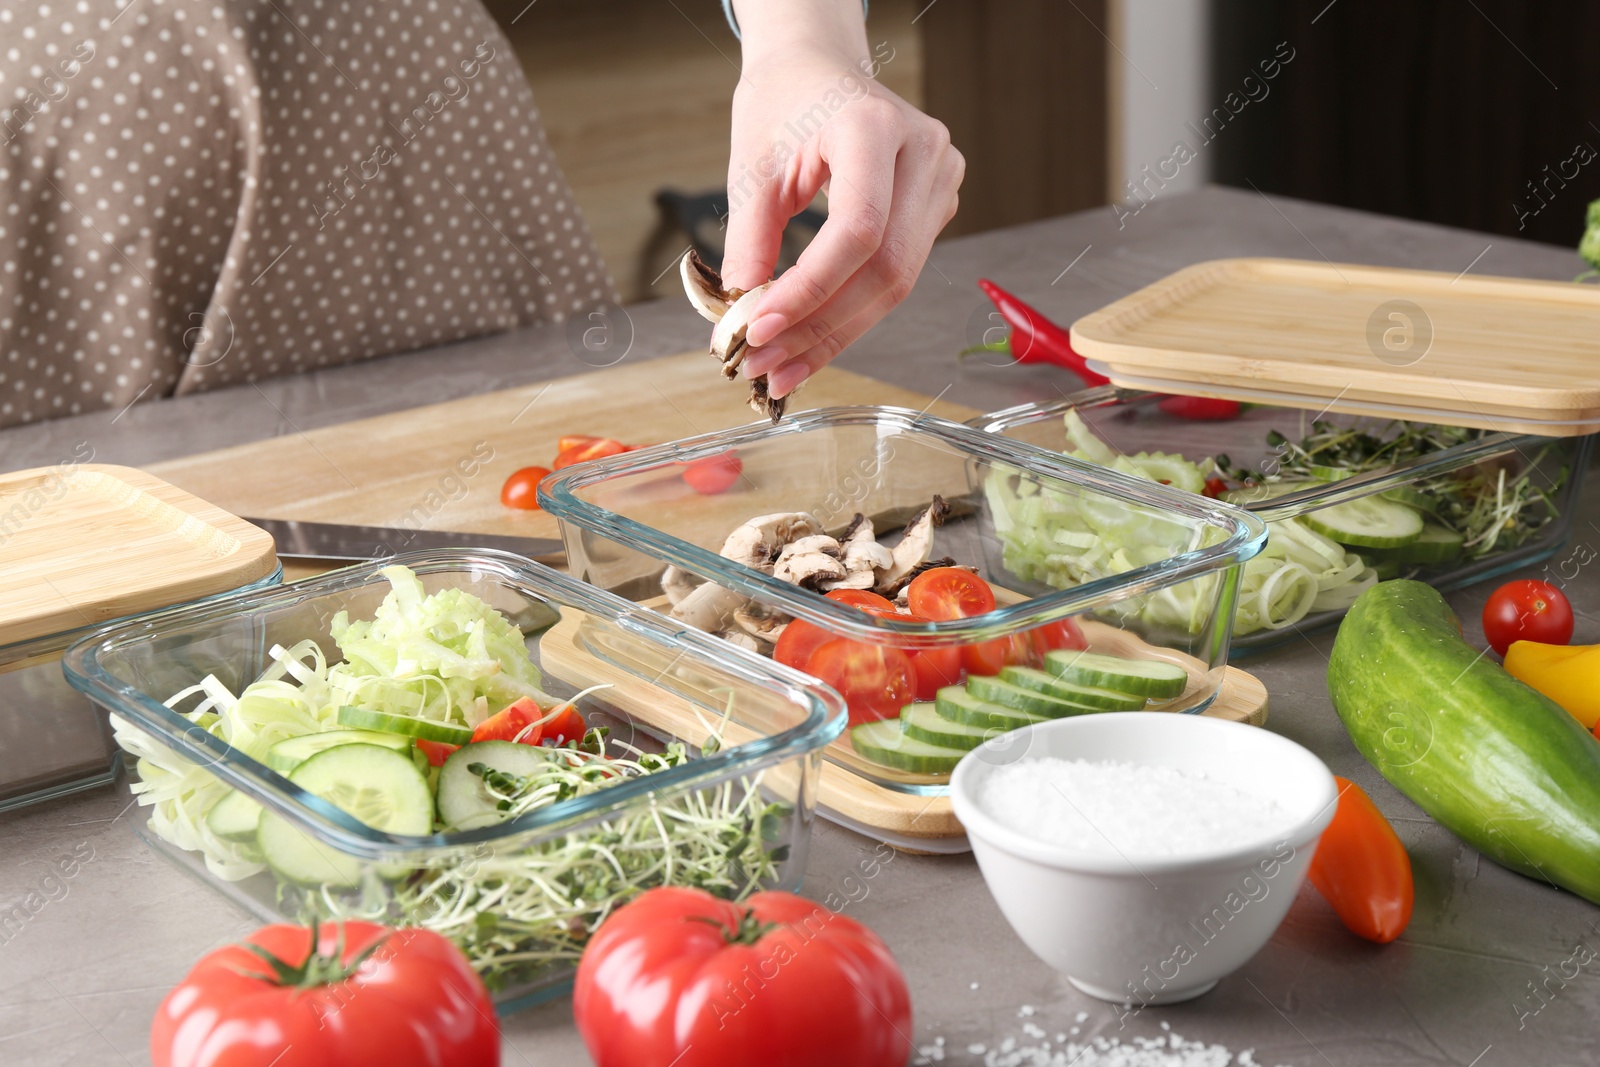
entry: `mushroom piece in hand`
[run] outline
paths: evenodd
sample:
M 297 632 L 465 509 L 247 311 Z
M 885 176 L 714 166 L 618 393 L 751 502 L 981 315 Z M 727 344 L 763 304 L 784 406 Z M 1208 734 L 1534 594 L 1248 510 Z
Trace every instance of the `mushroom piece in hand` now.
M 692 248 L 681 261 L 680 272 L 687 297 L 701 316 L 714 323 L 709 352 L 718 358 L 725 378 L 735 380 L 747 349 L 746 333 L 757 304 L 770 286 L 771 281 L 748 291 L 725 288 L 717 271 L 706 265 Z M 764 374 L 752 380 L 749 404 L 758 413 L 768 416 L 774 424 L 780 420 L 786 406 L 786 398 L 771 398 Z

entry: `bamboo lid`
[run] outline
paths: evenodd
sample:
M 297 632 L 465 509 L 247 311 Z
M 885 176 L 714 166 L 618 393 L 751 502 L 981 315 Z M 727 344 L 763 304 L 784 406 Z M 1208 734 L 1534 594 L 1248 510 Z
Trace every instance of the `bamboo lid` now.
M 1295 260 L 1245 258 L 1198 263 L 1078 320 L 1072 327 L 1072 345 L 1117 385 L 1363 415 L 1378 415 L 1503 431 L 1574 437 L 1600 430 L 1600 287 Z
M 232 590 L 269 576 L 278 568 L 271 536 L 234 516 L 142 471 L 125 467 L 69 461 L 60 465 L 0 475 L 0 646 L 83 629 L 116 618 L 141 613 Z

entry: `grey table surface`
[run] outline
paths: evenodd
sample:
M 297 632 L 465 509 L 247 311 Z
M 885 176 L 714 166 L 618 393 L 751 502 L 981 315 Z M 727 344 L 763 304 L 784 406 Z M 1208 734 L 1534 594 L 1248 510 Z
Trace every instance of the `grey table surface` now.
M 1248 661 L 1272 694 L 1269 728 L 1302 743 L 1367 789 L 1395 823 L 1413 858 L 1417 887 L 1416 915 L 1401 941 L 1379 948 L 1349 936 L 1319 897 L 1303 889 L 1278 933 L 1253 961 L 1196 1002 L 1129 1015 L 1079 993 L 1027 951 L 1000 916 L 971 857 L 897 856 L 881 864 L 873 841 L 822 822 L 816 828 L 805 893 L 849 898 L 846 911 L 883 935 L 909 976 L 918 1046 L 943 1041 L 944 1063 L 982 1062 L 970 1047 L 1038 1046 L 1037 1031 L 1131 1040 L 1169 1034 L 1254 1053 L 1256 1063 L 1305 1065 L 1572 1064 L 1600 1062 L 1593 1021 L 1600 991 L 1593 964 L 1536 1000 L 1531 991 L 1582 945 L 1600 941 L 1600 909 L 1483 860 L 1410 804 L 1363 762 L 1333 714 L 1323 681 L 1332 635 L 1324 633 Z M 984 320 L 976 279 L 990 276 L 1064 323 L 1196 260 L 1239 255 L 1273 255 L 1565 280 L 1581 269 L 1576 257 L 1559 249 L 1230 190 L 1211 189 L 1153 202 L 1119 229 L 1111 210 L 1099 210 L 939 244 L 911 299 L 841 358 L 850 369 L 988 410 L 1055 396 L 1075 383 L 1056 370 L 956 363 L 952 355 Z M 0 940 L 0 1064 L 146 1064 L 148 1023 L 163 994 L 203 952 L 246 933 L 254 921 L 145 847 L 129 829 L 123 793 L 107 788 L 0 817 L 0 902 L 8 907 L 39 888 L 58 855 L 93 855 L 26 925 Z M 59 462 L 88 441 L 98 461 L 137 464 L 591 369 L 559 326 L 485 338 L 377 362 L 0 432 L 0 471 Z M 587 1063 L 564 999 L 504 1020 L 506 1064 Z M 683 303 L 671 301 L 628 308 L 634 339 L 626 363 L 670 354 L 704 343 L 705 326 Z M 1586 572 L 1568 588 L 1579 614 L 1579 636 L 1600 640 L 1600 583 Z M 1600 543 L 1600 494 L 1590 493 L 1577 518 L 1572 544 Z M 1451 596 L 1473 640 L 1486 589 Z

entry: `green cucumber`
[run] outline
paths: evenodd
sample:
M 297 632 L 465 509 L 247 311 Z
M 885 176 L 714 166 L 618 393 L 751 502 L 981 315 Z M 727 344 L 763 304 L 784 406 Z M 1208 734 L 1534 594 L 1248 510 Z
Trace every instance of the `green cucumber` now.
M 1080 650 L 1058 649 L 1045 654 L 1045 671 L 1063 682 L 1077 686 L 1128 694 L 1140 698 L 1139 707 L 1146 700 L 1166 700 L 1180 695 L 1188 686 L 1189 674 L 1183 667 L 1163 661 L 1139 660 Z
M 288 738 L 273 744 L 268 750 L 266 762 L 273 769 L 287 775 L 311 757 L 335 747 L 350 744 L 367 744 L 386 748 L 399 753 L 406 753 L 412 746 L 412 739 L 396 734 L 373 731 L 344 729 Z
M 1044 721 L 1046 717 L 1031 714 L 977 699 L 961 686 L 948 686 L 939 689 L 936 694 L 935 707 L 937 714 L 953 722 L 987 729 L 1010 730 Z
M 1600 903 L 1600 746 L 1560 705 L 1515 679 L 1461 636 L 1460 623 L 1439 593 L 1422 582 L 1401 580 L 1379 583 L 1359 596 L 1341 625 L 1331 655 L 1327 681 L 1333 705 L 1358 749 L 1393 785 L 1464 842 L 1510 869 L 1564 887 L 1592 902 Z
M 1059 676 L 1051 671 L 1021 666 L 1009 666 L 1002 669 L 1000 678 L 1008 683 L 1071 703 L 1097 709 L 1118 711 L 1143 709 L 1147 699 L 1142 695 L 1116 687 L 1085 684 Z
M 992 676 L 970 675 L 966 681 L 967 692 L 979 700 L 1046 718 L 1057 718 L 1081 714 L 1103 709 L 1068 701 L 1016 685 Z
M 482 777 L 470 770 L 472 765 L 483 764 L 493 770 L 528 778 L 549 766 L 551 751 L 540 746 L 501 740 L 491 740 L 466 745 L 448 757 L 439 771 L 437 793 L 439 818 L 448 828 L 471 829 L 503 821 L 508 815 L 497 807 L 498 801 L 488 793 Z
M 372 744 L 353 743 L 325 749 L 302 762 L 289 775 L 290 782 L 338 807 L 371 828 L 393 834 L 423 836 L 433 831 L 433 802 L 426 783 L 407 753 Z M 262 810 L 256 840 L 266 862 L 282 879 L 299 885 L 347 888 L 358 886 L 370 862 L 338 850 L 316 838 L 275 811 Z M 378 870 L 384 877 L 397 877 L 405 872 Z
M 1438 513 L 1439 501 L 1433 496 L 1410 485 L 1403 485 L 1381 492 L 1381 497 L 1407 506 L 1428 514 Z
M 953 749 L 970 750 L 992 737 L 1004 732 L 1004 728 L 976 726 L 953 721 L 939 714 L 934 703 L 914 703 L 902 709 L 900 719 L 905 733 L 909 738 Z
M 348 705 L 340 708 L 337 714 L 337 722 L 343 727 L 387 733 L 457 745 L 464 745 L 472 741 L 473 730 L 466 726 L 411 716 L 386 713 Z
M 850 728 L 851 745 L 863 758 L 886 767 L 916 773 L 939 774 L 952 772 L 967 750 L 944 747 L 913 738 L 906 733 L 900 719 L 886 719 L 862 724 Z
M 1376 548 L 1395 548 L 1415 541 L 1421 534 L 1424 525 L 1421 514 L 1414 509 L 1378 496 L 1368 496 L 1302 514 L 1301 520 L 1314 531 L 1346 546 Z
M 1464 552 L 1464 536 L 1437 523 L 1425 522 L 1420 536 L 1413 542 L 1392 550 L 1397 562 L 1433 565 L 1451 562 L 1460 558 Z
M 1342 481 L 1354 476 L 1357 472 L 1352 470 L 1317 464 L 1312 464 L 1309 469 L 1312 476 L 1316 481 L 1327 482 Z
M 262 806 L 246 794 L 237 790 L 231 790 L 210 808 L 205 817 L 207 828 L 219 838 L 236 843 L 247 843 L 255 840 L 262 813 Z

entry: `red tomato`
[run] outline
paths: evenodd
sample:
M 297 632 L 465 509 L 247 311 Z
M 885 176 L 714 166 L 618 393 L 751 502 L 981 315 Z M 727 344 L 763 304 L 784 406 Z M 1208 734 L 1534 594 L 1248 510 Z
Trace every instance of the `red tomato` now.
M 988 583 L 974 573 L 958 567 L 941 567 L 928 570 L 914 578 L 907 590 L 908 604 L 912 613 L 926 619 L 941 621 L 972 617 L 994 610 L 997 601 Z
M 803 672 L 807 670 L 812 655 L 817 648 L 833 639 L 828 632 L 805 620 L 795 619 L 786 626 L 774 648 L 773 657 L 776 661 Z
M 705 495 L 716 495 L 724 492 L 733 486 L 742 474 L 742 461 L 730 452 L 724 455 L 705 457 L 685 464 L 682 471 L 683 480 L 698 493 Z
M 1239 417 L 1243 407 L 1238 401 L 1204 397 L 1178 396 L 1174 395 L 1163 398 L 1158 405 L 1163 412 L 1186 419 L 1201 421 L 1214 421 L 1229 420 Z
M 1574 619 L 1570 603 L 1560 590 L 1547 582 L 1525 579 L 1504 584 L 1491 595 L 1485 606 L 1482 619 L 1485 636 L 1493 650 L 1503 656 L 1513 642 L 1523 640 L 1547 644 L 1565 645 L 1570 641 L 1574 630 Z
M 501 501 L 504 506 L 524 510 L 538 510 L 540 506 L 536 497 L 536 488 L 540 481 L 551 473 L 549 469 L 537 466 L 521 468 L 508 477 L 502 488 Z
M 1370 798 L 1357 784 L 1336 776 L 1339 793 L 1335 815 L 1319 841 L 1309 869 L 1309 879 L 1354 934 L 1379 944 L 1391 942 L 1406 930 L 1414 905 L 1414 882 L 1409 856 L 1394 830 Z
M 573 995 L 574 1020 L 597 1067 L 813 1067 L 901 1067 L 910 1057 L 911 1002 L 903 974 L 885 944 L 863 924 L 806 899 L 784 892 L 760 892 L 737 904 L 698 889 L 663 887 L 648 890 L 609 917 L 590 941 L 579 964 Z
M 604 438 L 591 435 L 572 434 L 561 436 L 558 441 L 557 453 L 563 452 L 576 447 L 603 440 Z
M 1011 638 L 998 638 L 961 647 L 962 665 L 969 674 L 990 676 L 998 674 L 1001 668 L 1010 662 L 1009 656 L 1013 655 Z
M 343 924 L 343 946 L 339 952 L 340 927 L 334 923 L 322 924 L 315 955 L 309 928 L 275 924 L 254 932 L 243 945 L 230 945 L 205 955 L 160 1004 L 150 1029 L 150 1052 L 155 1067 L 320 1067 L 366 1063 L 410 1067 L 492 1067 L 500 1063 L 500 1036 L 489 994 L 461 952 L 440 935 L 417 927 L 393 930 L 373 923 L 350 921 Z M 252 951 L 246 945 L 258 946 L 281 962 L 281 972 Z
M 821 645 L 811 655 L 806 672 L 834 689 L 847 701 L 851 725 L 897 716 L 904 706 L 913 702 L 917 687 L 917 676 L 910 656 L 903 650 L 889 646 L 866 643 L 844 638 L 835 638 Z
M 917 679 L 915 697 L 919 701 L 934 701 L 938 689 L 950 685 L 958 684 L 963 677 L 962 647 L 951 647 L 924 649 L 912 653 L 912 660 Z
M 540 740 L 552 740 L 557 746 L 570 741 L 582 741 L 587 728 L 585 722 L 577 710 L 572 705 L 568 704 L 558 709 L 553 718 L 543 724 L 540 730 Z
M 877 609 L 897 614 L 895 606 L 889 599 L 868 590 L 848 589 L 835 589 L 824 594 L 827 599 L 865 609 Z
M 1084 650 L 1088 648 L 1087 641 L 1077 623 L 1071 619 L 1062 619 L 1036 628 L 1031 632 L 1044 651 L 1065 649 L 1072 650 Z
M 419 738 L 415 741 L 417 749 L 423 753 L 432 767 L 441 767 L 451 754 L 458 750 L 461 746 Z
M 558 470 L 574 464 L 607 457 L 630 451 L 629 447 L 613 439 L 605 438 L 598 438 L 563 450 L 557 455 L 552 468 Z
M 473 742 L 492 740 L 519 741 L 535 745 L 539 744 L 542 737 L 542 727 L 539 723 L 546 713 L 535 701 L 527 697 L 523 697 L 486 719 L 475 728 L 472 737 Z
M 1213 477 L 1206 480 L 1202 491 L 1202 495 L 1212 498 L 1219 498 L 1228 488 L 1226 481 L 1219 477 Z

